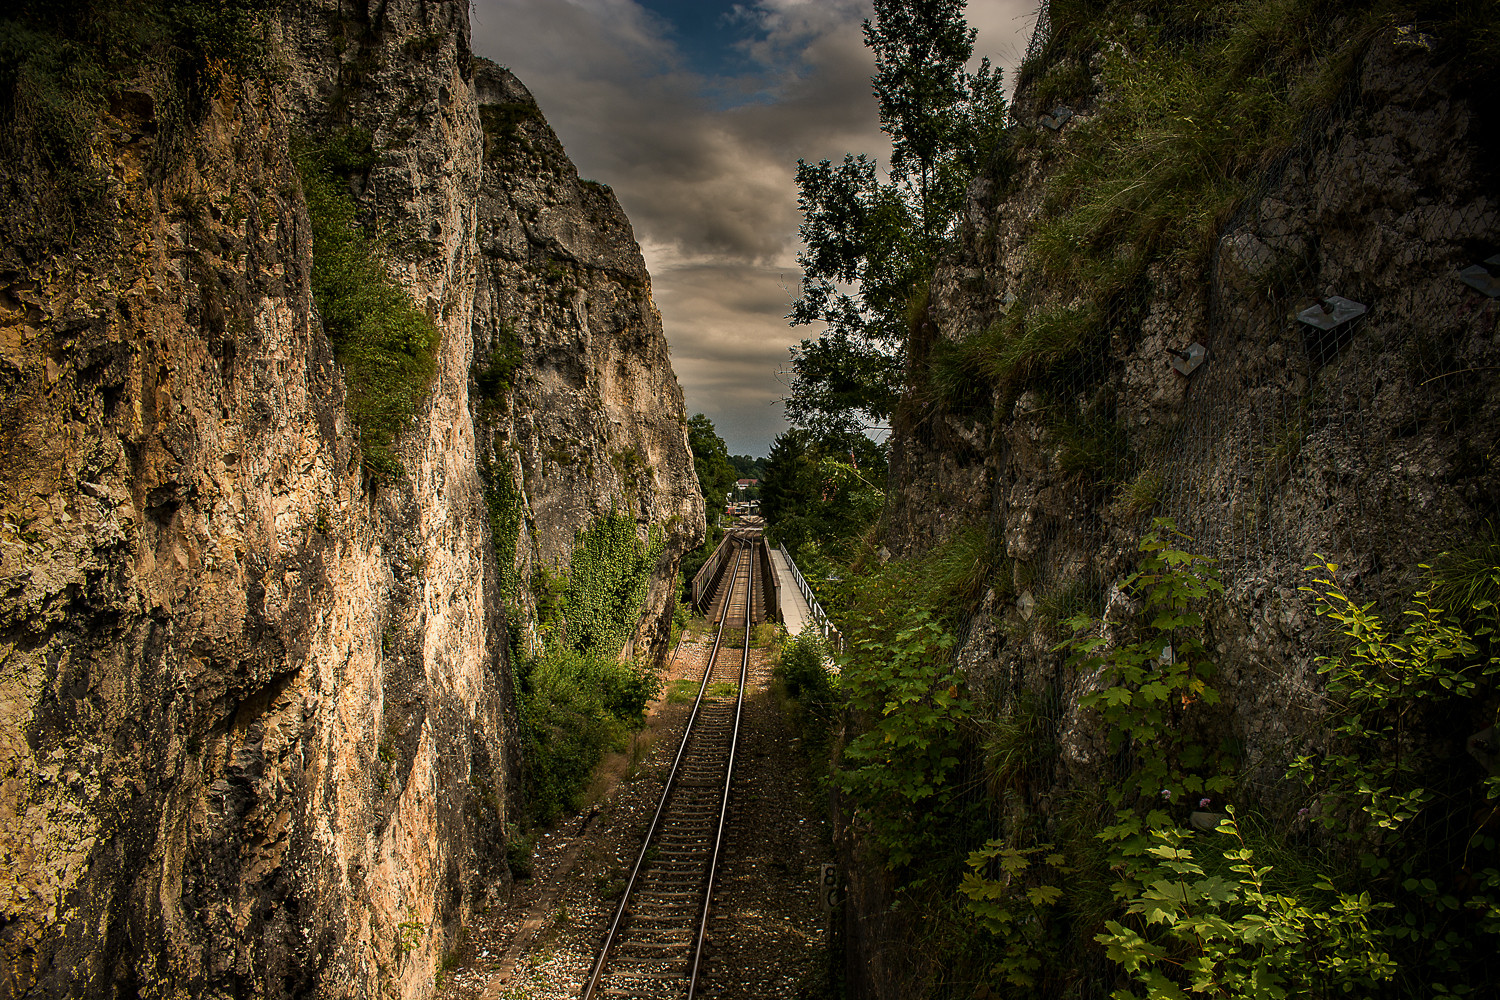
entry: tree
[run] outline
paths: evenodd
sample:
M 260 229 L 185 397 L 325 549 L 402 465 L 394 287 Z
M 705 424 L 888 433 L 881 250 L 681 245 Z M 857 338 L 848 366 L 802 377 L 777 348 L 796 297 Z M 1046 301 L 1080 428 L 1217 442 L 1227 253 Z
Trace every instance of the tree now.
M 865 45 L 875 50 L 877 71 L 873 81 L 880 108 L 882 130 L 892 137 L 891 180 L 913 194 L 923 242 L 931 249 L 942 249 L 941 241 L 953 233 L 968 183 L 998 138 L 1005 118 L 1000 75 L 985 57 L 978 72 L 970 75 L 964 68 L 972 53 L 975 31 L 964 22 L 965 0 L 875 0 L 876 21 L 864 20 Z
M 835 434 L 822 439 L 807 430 L 792 429 L 778 436 L 772 446 L 761 485 L 761 512 L 778 539 L 796 554 L 807 542 L 816 542 L 824 550 L 843 558 L 851 543 L 879 514 L 887 468 L 883 449 L 861 433 Z
M 807 456 L 812 437 L 807 431 L 793 429 L 782 433 L 774 441 L 766 463 L 766 473 L 761 485 L 761 513 L 773 527 L 794 516 L 804 507 L 809 490 L 811 459 Z
M 766 459 L 747 455 L 730 455 L 730 461 L 740 478 L 759 479 L 764 477 Z
M 694 456 L 694 467 L 705 502 L 706 513 L 710 524 L 716 524 L 725 504 L 725 497 L 738 478 L 735 467 L 730 462 L 725 442 L 718 436 L 711 420 L 701 413 L 691 417 L 688 423 L 689 444 Z
M 815 165 L 799 160 L 797 178 L 805 249 L 799 257 L 804 273 L 799 296 L 789 317 L 793 325 L 825 323 L 825 332 L 792 350 L 793 380 L 786 412 L 796 426 L 815 429 L 820 435 L 855 430 L 867 420 L 888 420 L 899 398 L 909 312 L 921 299 L 935 262 L 955 244 L 967 184 L 999 142 L 1005 114 L 1000 75 L 985 58 L 975 74 L 965 70 L 976 34 L 964 21 L 965 0 L 876 0 L 874 21 L 864 21 L 865 44 L 877 55 L 873 82 L 883 130 L 893 139 L 888 182 L 881 182 L 874 159 L 849 153 L 837 167 L 826 159 Z

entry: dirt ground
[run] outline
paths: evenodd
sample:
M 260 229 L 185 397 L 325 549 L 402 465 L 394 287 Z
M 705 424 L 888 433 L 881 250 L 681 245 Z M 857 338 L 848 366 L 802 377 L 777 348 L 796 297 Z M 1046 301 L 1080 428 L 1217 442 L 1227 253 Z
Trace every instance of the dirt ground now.
M 461 963 L 444 973 L 438 995 L 443 1000 L 541 1000 L 578 997 L 656 806 L 691 707 L 691 699 L 671 698 L 673 679 L 700 678 L 712 641 L 690 633 L 669 666 L 663 696 L 651 706 L 646 727 L 627 752 L 603 763 L 589 796 L 594 805 L 537 837 L 533 878 L 516 882 L 507 905 L 481 915 L 457 957 Z M 821 996 L 827 965 L 828 918 L 819 908 L 817 885 L 820 864 L 832 860 L 826 821 L 797 740 L 772 692 L 769 650 L 752 647 L 726 850 L 716 888 L 701 995 L 732 1000 Z

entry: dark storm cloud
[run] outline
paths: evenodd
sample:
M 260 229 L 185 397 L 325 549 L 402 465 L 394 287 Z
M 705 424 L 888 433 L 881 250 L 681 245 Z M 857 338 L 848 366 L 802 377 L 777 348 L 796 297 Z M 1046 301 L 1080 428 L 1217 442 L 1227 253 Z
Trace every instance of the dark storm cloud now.
M 630 1 L 489 0 L 475 8 L 475 48 L 512 68 L 533 92 L 582 171 L 614 186 L 645 245 L 670 244 L 686 255 L 706 254 L 748 261 L 781 260 L 794 245 L 797 217 L 792 181 L 797 155 L 839 155 L 852 144 L 868 145 L 877 122 L 868 87 L 869 67 L 857 27 L 864 8 L 856 2 L 806 4 L 788 14 L 762 4 L 740 6 L 739 20 L 759 37 L 743 50 L 754 69 L 728 78 L 709 78 L 689 71 L 660 20 Z
M 664 315 L 673 316 L 673 332 L 670 337 L 673 365 L 685 387 L 692 387 L 689 406 L 710 414 L 734 453 L 761 454 L 784 425 L 779 406 L 770 405 L 783 389 L 774 374 L 785 366 L 790 332 L 784 319 L 791 276 L 786 269 L 737 264 L 693 264 L 669 270 L 670 279 L 657 299 Z
M 725 6 L 725 22 L 739 38 L 731 52 L 682 51 L 672 25 L 633 0 L 477 0 L 473 18 L 473 48 L 514 71 L 533 92 L 582 174 L 613 186 L 643 247 L 677 370 L 692 412 L 707 412 L 735 452 L 763 454 L 785 423 L 770 402 L 784 391 L 774 373 L 785 366 L 788 346 L 811 334 L 784 322 L 799 278 L 795 161 L 840 158 L 847 151 L 868 152 L 883 160 L 889 149 L 870 90 L 873 57 L 863 44 L 860 22 L 869 13 L 866 0 L 754 0 Z M 977 47 L 1013 64 L 995 37 L 1018 52 L 1033 0 L 971 3 L 970 19 L 983 33 Z M 707 76 L 702 69 L 722 62 L 724 72 Z M 1002 36 L 1020 34 L 1019 47 Z

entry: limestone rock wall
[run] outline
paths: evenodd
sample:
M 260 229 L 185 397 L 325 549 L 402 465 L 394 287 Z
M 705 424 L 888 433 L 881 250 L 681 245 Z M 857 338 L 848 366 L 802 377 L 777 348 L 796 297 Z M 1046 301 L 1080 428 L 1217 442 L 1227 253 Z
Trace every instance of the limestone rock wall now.
M 531 627 L 535 621 L 535 597 L 527 583 L 538 568 L 554 573 L 567 570 L 576 535 L 603 516 L 618 512 L 634 518 L 643 544 L 654 532 L 665 541 L 635 633 L 628 641 L 624 655 L 661 656 L 665 651 L 678 562 L 704 535 L 704 512 L 687 441 L 683 396 L 671 364 L 644 262 L 629 221 L 609 187 L 580 177 L 528 91 L 512 73 L 483 59 L 476 59 L 475 85 L 486 135 L 481 203 L 480 268 L 473 331 L 479 378 L 491 387 L 474 404 L 492 474 L 509 482 L 498 486 L 521 506 L 513 553 L 514 602 Z M 484 371 L 483 362 L 498 355 L 507 372 Z
M 193 996 L 430 996 L 437 966 L 471 912 L 508 890 L 503 833 L 518 798 L 516 737 L 504 613 L 469 395 L 475 329 L 493 321 L 488 191 L 465 4 L 396 0 L 377 6 L 332 2 L 296 5 L 272 29 L 273 83 L 225 80 L 175 157 L 161 158 L 160 92 L 145 84 L 115 103 L 97 152 L 110 172 L 110 225 L 44 261 L 0 251 L 0 997 Z M 292 154 L 293 137 L 348 125 L 373 133 L 377 163 L 353 188 L 365 221 L 383 234 L 392 272 L 443 331 L 436 382 L 395 448 L 407 475 L 375 485 L 361 471 L 358 437 L 344 410 L 344 384 L 310 295 L 311 233 Z M 688 454 L 670 415 L 663 431 L 619 437 L 635 413 L 681 406 L 659 336 L 601 324 L 593 348 L 554 336 L 547 356 L 566 366 L 570 349 L 586 356 L 573 401 L 602 400 L 603 409 L 556 416 L 557 396 L 536 396 L 534 421 L 573 420 L 575 437 L 603 455 L 626 439 L 656 468 L 623 493 L 653 524 L 677 517 L 676 545 L 702 522 Z M 602 485 L 573 474 L 567 488 L 603 508 L 620 481 L 597 462 Z M 567 545 L 573 521 L 539 514 L 533 546 Z M 676 563 L 669 554 L 652 589 L 662 607 Z M 645 290 L 632 308 L 653 316 Z M 510 309 L 532 309 L 515 290 Z
M 1246 672 L 1242 719 L 1252 731 L 1273 723 L 1248 708 L 1296 706 L 1308 694 L 1307 597 L 1296 591 L 1315 552 L 1341 563 L 1347 584 L 1378 599 L 1409 589 L 1417 561 L 1461 542 L 1500 508 L 1500 394 L 1491 375 L 1500 359 L 1500 304 L 1459 281 L 1459 273 L 1500 236 L 1500 203 L 1490 185 L 1475 112 L 1449 91 L 1428 50 L 1391 31 L 1367 51 L 1350 98 L 1281 165 L 1220 237 L 1209 280 L 1198 285 L 1157 269 L 1134 322 L 1118 323 L 1090 378 L 1078 380 L 1079 412 L 1110 421 L 1123 435 L 1125 460 L 1112 472 L 1116 488 L 1148 472 L 1156 481 L 1147 503 L 1130 505 L 1065 466 L 1055 387 L 1006 395 L 994 423 L 939 410 L 895 442 L 896 502 L 888 542 L 896 552 L 923 551 L 951 525 L 982 523 L 997 533 L 1005 561 L 964 653 L 975 665 L 1049 661 L 1050 635 L 1025 636 L 1031 602 L 1083 583 L 1106 599 L 1127 570 L 1143 525 L 1154 515 L 1171 515 L 1203 551 L 1220 559 L 1229 593 L 1220 652 Z M 969 252 L 939 271 L 930 316 L 940 336 L 961 336 L 999 317 L 1026 277 L 1020 248 L 1042 203 L 1038 192 L 1069 141 L 1067 128 L 1021 161 L 1021 182 L 1006 189 L 984 177 L 971 190 Z M 1301 323 L 1295 314 L 1331 294 L 1366 304 L 1367 315 L 1328 334 Z M 1167 349 L 1206 344 L 1210 361 L 1186 379 L 1171 368 Z

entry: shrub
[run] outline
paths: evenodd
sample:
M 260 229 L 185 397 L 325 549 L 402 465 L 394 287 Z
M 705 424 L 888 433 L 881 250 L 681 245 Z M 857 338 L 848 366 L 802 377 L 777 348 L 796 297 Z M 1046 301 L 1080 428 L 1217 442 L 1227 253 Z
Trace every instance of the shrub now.
M 358 221 L 358 208 L 341 176 L 374 164 L 368 134 L 350 128 L 297 157 L 313 232 L 312 282 L 314 298 L 336 356 L 344 371 L 350 416 L 360 429 L 364 467 L 376 476 L 390 478 L 401 470 L 393 449 L 397 437 L 415 415 L 435 375 L 440 333 L 432 319 L 414 305 L 409 294 L 392 279 L 382 259 L 382 248 Z
M 788 696 L 806 705 L 829 705 L 833 689 L 825 662 L 826 646 L 819 633 L 807 631 L 797 636 L 787 638 L 782 645 L 773 675 L 784 684 Z
M 473 375 L 479 400 L 483 406 L 495 406 L 501 404 L 504 396 L 513 387 L 516 374 L 525 360 L 524 350 L 519 336 L 512 322 L 506 321 L 498 328 L 495 345 L 487 355 L 475 359 Z
M 658 691 L 661 683 L 653 674 L 606 656 L 555 646 L 540 657 L 518 667 L 520 721 L 527 800 L 534 819 L 549 824 L 565 812 L 581 807 L 580 795 L 587 789 L 593 772 L 607 751 L 624 749 L 627 734 L 642 724 L 645 707 Z
M 853 803 L 891 869 L 903 867 L 928 851 L 942 827 L 951 820 L 952 786 L 963 750 L 960 725 L 972 709 L 961 673 L 952 662 L 953 636 L 923 608 L 903 613 L 900 622 L 849 623 L 847 652 L 842 659 L 842 682 L 849 706 L 870 724 L 846 745 L 835 784 Z
M 778 652 L 773 674 L 794 707 L 791 713 L 793 724 L 800 733 L 804 749 L 816 774 L 825 772 L 828 765 L 828 750 L 840 703 L 838 676 L 829 672 L 827 647 L 821 636 L 810 629 L 800 635 L 785 637 Z

